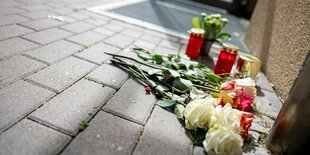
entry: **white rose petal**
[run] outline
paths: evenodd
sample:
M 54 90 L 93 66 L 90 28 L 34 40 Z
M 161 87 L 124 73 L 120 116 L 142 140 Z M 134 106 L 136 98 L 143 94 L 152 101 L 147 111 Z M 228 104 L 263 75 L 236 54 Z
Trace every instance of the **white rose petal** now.
M 237 112 L 237 110 L 233 109 L 231 105 L 226 103 L 224 107 L 220 106 L 220 105 L 215 108 L 215 112 L 210 121 L 210 128 L 219 126 L 223 126 L 229 129 L 230 129 L 236 133 L 240 133 L 241 131 L 240 123 L 241 117 L 241 113 Z
M 223 127 L 224 128 L 213 128 L 208 131 L 206 135 L 206 139 L 204 140 L 203 145 L 208 155 L 240 155 L 242 152 L 243 141 L 242 137 L 238 134 L 237 134 L 230 130 Z
M 204 99 L 197 99 L 192 101 L 186 106 L 184 111 L 185 121 L 186 128 L 191 130 L 195 130 L 196 128 L 200 128 L 207 129 L 208 127 L 208 122 L 210 121 L 210 117 L 213 115 L 214 111 L 214 103 L 218 102 L 217 101 L 217 99 L 210 97 L 208 97 Z

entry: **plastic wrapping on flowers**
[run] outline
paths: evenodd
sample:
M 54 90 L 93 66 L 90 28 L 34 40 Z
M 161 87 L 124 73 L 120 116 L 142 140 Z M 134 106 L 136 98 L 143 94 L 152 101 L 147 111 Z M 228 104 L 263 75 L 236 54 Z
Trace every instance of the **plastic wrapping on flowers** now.
M 248 135 L 248 131 L 251 126 L 253 118 L 253 114 L 249 112 L 251 105 L 254 100 L 256 93 L 255 85 L 254 81 L 249 78 L 241 79 L 236 79 L 228 81 L 217 75 L 211 70 L 205 66 L 194 61 L 183 55 L 177 55 L 173 54 L 165 55 L 158 54 L 139 47 L 135 47 L 131 50 L 136 53 L 139 59 L 135 59 L 130 57 L 109 53 L 105 53 L 112 56 L 111 62 L 115 65 L 128 71 L 132 76 L 140 81 L 146 88 L 146 92 L 155 94 L 158 100 L 157 104 L 165 109 L 173 111 L 178 119 L 184 120 L 186 129 L 191 133 L 191 137 L 194 143 L 199 145 L 203 145 L 207 154 L 241 154 L 244 140 Z M 142 70 L 132 63 L 130 61 L 152 68 L 149 70 Z

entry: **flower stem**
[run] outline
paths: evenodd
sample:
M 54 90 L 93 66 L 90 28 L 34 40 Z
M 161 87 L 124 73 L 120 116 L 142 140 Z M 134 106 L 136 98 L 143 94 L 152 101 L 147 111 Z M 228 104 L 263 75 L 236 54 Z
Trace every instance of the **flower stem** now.
M 138 63 L 155 69 L 160 69 L 160 67 L 159 67 L 145 63 L 139 61 L 134 59 L 134 58 L 129 57 L 116 54 L 112 54 L 112 53 L 105 52 L 105 54 L 115 57 L 124 58 L 130 60 L 131 60 Z
M 206 90 L 213 92 L 219 93 L 219 91 L 215 89 L 203 86 L 194 84 L 194 86 L 201 89 Z

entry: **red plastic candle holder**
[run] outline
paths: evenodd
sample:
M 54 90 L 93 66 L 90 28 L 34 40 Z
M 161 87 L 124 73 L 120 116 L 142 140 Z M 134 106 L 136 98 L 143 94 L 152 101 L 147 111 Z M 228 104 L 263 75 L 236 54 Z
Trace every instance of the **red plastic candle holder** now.
M 191 30 L 190 36 L 187 47 L 186 51 L 186 55 L 192 59 L 197 59 L 199 57 L 199 53 L 202 46 L 204 40 L 204 36 L 205 32 L 203 29 L 193 28 Z
M 220 75 L 225 75 L 230 74 L 232 68 L 237 56 L 239 48 L 236 46 L 231 44 L 225 43 L 223 43 L 223 47 L 220 50 L 219 56 L 216 64 L 214 68 L 214 73 Z

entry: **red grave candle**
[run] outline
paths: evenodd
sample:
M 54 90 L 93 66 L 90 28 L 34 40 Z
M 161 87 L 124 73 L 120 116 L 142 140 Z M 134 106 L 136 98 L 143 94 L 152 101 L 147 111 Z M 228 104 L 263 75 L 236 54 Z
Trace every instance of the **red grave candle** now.
M 204 36 L 205 32 L 203 29 L 193 28 L 192 28 L 190 33 L 190 37 L 188 43 L 186 51 L 186 55 L 191 58 L 193 59 L 197 59 L 199 55 L 200 50 L 202 46 L 204 40 Z
M 237 56 L 239 48 L 237 46 L 230 44 L 227 43 L 223 43 L 223 47 L 221 48 L 217 62 L 214 68 L 214 73 L 217 74 L 223 75 L 228 74 L 230 74 L 232 68 Z

